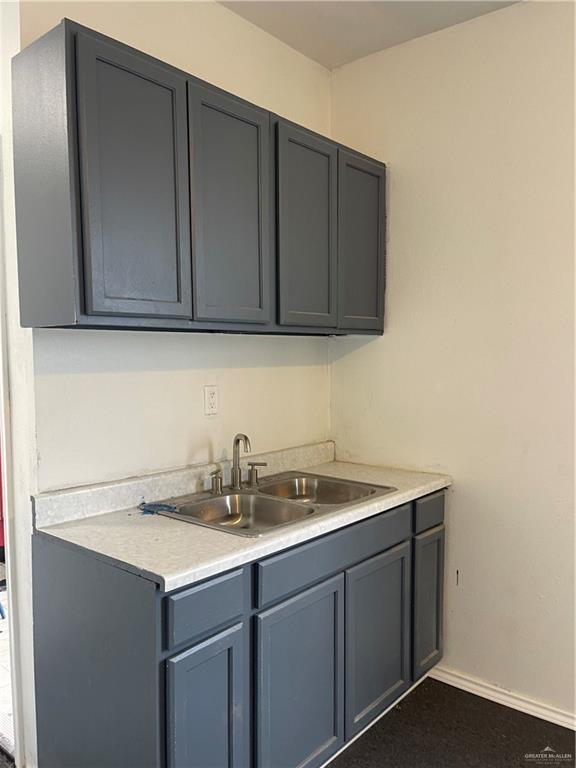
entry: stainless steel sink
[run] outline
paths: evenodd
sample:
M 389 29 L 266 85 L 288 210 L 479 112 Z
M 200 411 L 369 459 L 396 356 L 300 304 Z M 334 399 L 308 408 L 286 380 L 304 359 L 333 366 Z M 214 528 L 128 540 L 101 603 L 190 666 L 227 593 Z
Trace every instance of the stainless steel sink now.
M 301 504 L 296 504 L 264 496 L 251 492 L 235 492 L 219 496 L 213 496 L 199 500 L 191 500 L 178 504 L 174 504 L 174 511 L 163 510 L 160 514 L 214 528 L 218 528 L 241 535 L 256 536 L 270 529 L 296 522 L 314 513 L 314 507 Z
M 319 476 L 300 474 L 269 482 L 265 482 L 260 485 L 259 489 L 261 493 L 274 497 L 278 497 L 300 502 L 322 505 L 340 505 L 354 502 L 367 497 L 375 495 L 379 491 L 391 491 L 397 489 L 388 487 L 379 487 L 356 482 L 335 479 Z
M 258 536 L 281 527 L 335 511 L 364 499 L 374 498 L 393 492 L 397 488 L 374 485 L 298 472 L 287 472 L 261 482 L 259 486 L 236 490 L 229 487 L 218 493 L 204 492 L 190 496 L 172 499 L 161 503 L 162 508 L 158 513 L 175 519 L 245 536 Z

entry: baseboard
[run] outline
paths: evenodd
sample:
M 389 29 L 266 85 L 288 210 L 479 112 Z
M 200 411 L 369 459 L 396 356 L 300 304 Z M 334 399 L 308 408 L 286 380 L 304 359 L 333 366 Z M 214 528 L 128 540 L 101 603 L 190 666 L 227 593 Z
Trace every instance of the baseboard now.
M 526 697 L 506 690 L 476 678 L 465 675 L 443 667 L 436 667 L 429 672 L 429 677 L 506 706 L 553 723 L 566 728 L 576 730 L 576 723 L 574 714 L 553 707 Z

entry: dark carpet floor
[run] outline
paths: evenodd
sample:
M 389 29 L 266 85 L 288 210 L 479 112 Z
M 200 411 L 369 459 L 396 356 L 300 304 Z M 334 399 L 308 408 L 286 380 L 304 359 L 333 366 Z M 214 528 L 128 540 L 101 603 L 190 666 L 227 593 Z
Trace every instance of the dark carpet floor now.
M 575 740 L 574 732 L 428 678 L 384 717 L 330 764 L 330 768 L 528 768 L 546 765 L 550 768 L 574 768 Z M 537 758 L 528 755 L 537 755 L 547 747 L 553 748 L 558 757 L 548 752 Z M 565 754 L 570 754 L 569 758 L 559 758 Z

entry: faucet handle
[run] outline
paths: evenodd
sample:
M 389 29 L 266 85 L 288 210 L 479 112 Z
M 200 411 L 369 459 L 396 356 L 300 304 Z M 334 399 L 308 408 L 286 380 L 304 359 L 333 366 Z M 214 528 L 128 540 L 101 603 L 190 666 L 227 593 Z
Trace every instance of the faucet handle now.
M 219 467 L 210 473 L 211 483 L 211 494 L 218 495 L 222 493 L 223 487 L 222 469 Z
M 249 472 L 249 484 L 252 489 L 258 486 L 258 467 L 263 467 L 268 466 L 268 462 L 248 462 Z

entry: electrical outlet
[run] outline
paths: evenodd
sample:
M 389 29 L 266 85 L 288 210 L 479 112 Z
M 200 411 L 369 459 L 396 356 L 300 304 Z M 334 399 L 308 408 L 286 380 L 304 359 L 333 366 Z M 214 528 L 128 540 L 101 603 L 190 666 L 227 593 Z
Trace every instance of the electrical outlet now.
M 215 385 L 206 385 L 204 388 L 204 414 L 207 416 L 213 416 L 218 414 L 218 387 Z

